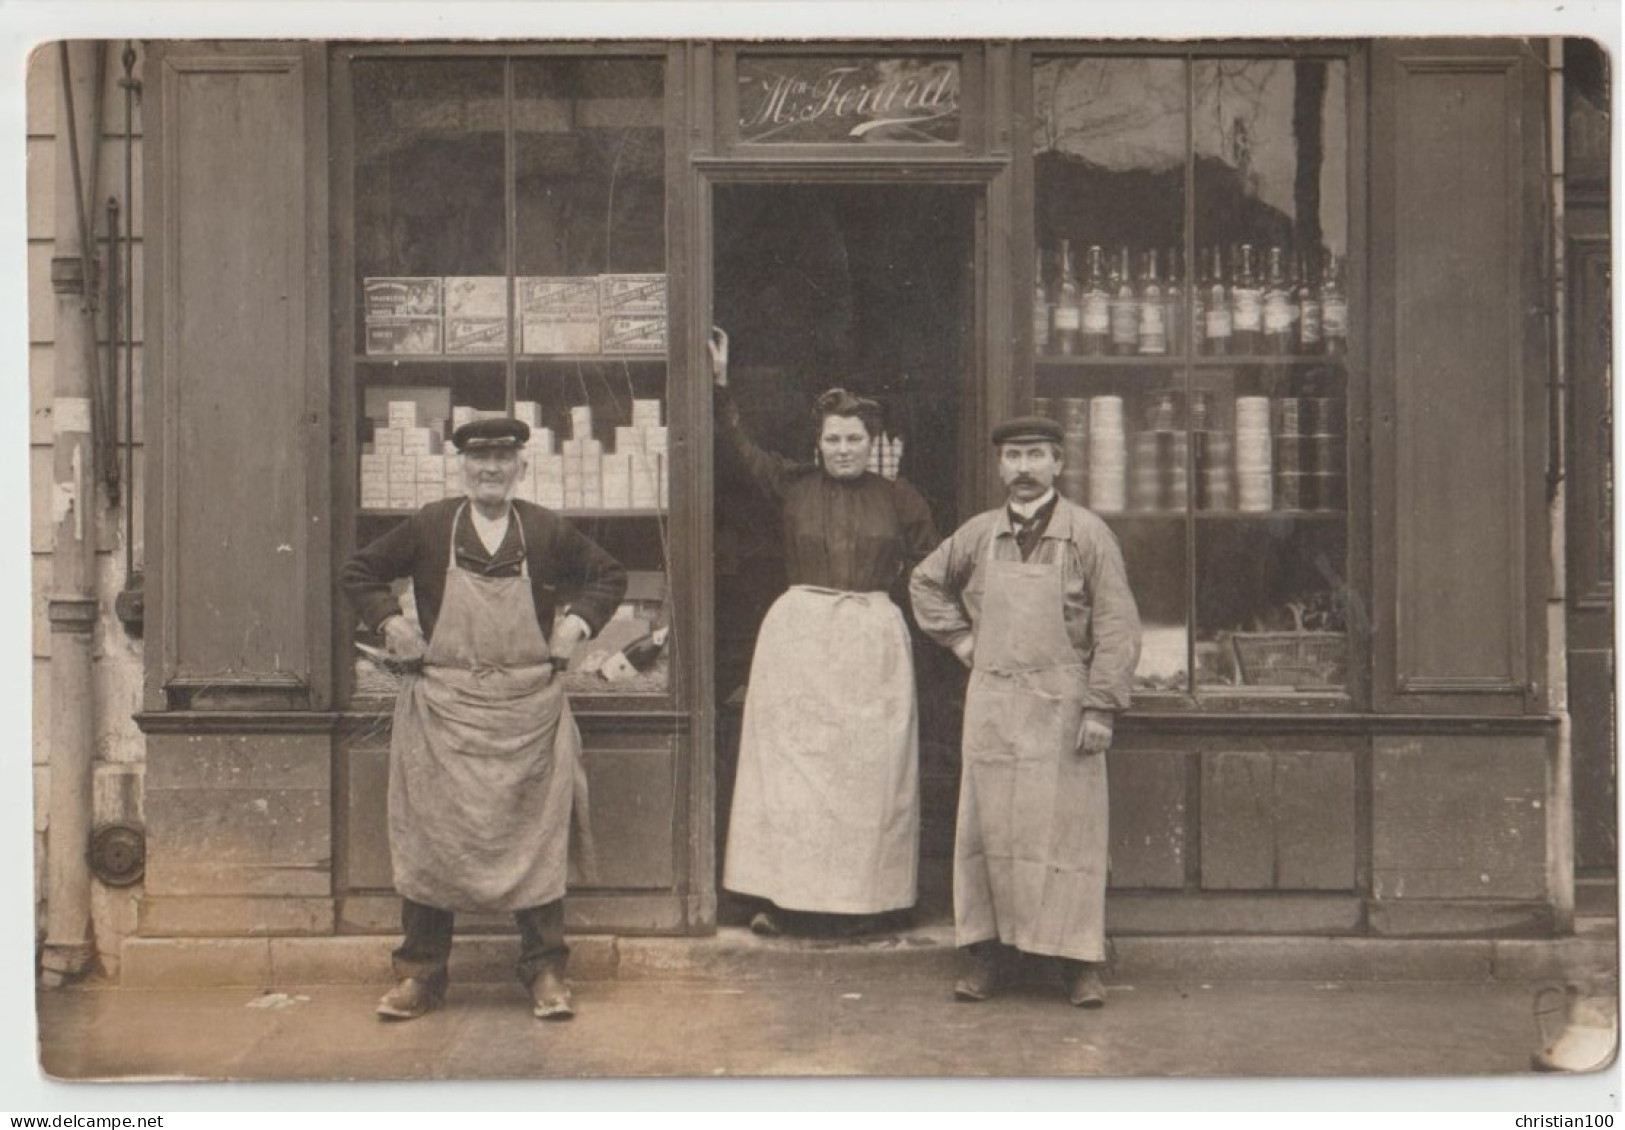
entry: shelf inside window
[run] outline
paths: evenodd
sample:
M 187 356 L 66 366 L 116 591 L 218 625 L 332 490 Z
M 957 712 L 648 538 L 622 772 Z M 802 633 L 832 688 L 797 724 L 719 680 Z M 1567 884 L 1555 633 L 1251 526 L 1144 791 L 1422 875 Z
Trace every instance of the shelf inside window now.
M 666 518 L 668 511 L 661 509 L 607 509 L 601 508 L 579 509 L 564 509 L 548 508 L 564 517 L 574 519 L 607 519 L 642 520 Z M 376 519 L 392 519 L 409 517 L 417 513 L 419 508 L 397 509 L 366 508 L 357 510 L 358 517 Z
M 484 353 L 480 354 L 384 354 L 356 355 L 353 362 L 358 365 L 378 366 L 442 364 L 456 365 L 506 363 L 507 353 Z M 665 365 L 668 356 L 664 353 L 584 354 L 517 354 L 514 359 L 527 363 L 552 364 L 614 364 Z

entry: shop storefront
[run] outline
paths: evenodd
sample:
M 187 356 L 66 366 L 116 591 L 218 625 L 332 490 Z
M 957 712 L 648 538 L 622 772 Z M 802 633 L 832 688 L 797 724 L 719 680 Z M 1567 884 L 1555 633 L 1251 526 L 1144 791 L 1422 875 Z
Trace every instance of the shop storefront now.
M 598 868 L 573 887 L 569 922 L 578 932 L 709 933 L 729 911 L 716 882 L 739 714 L 756 626 L 783 584 L 775 521 L 715 443 L 705 334 L 720 324 L 734 341 L 732 387 L 747 427 L 765 448 L 810 455 L 806 413 L 815 394 L 838 383 L 884 403 L 881 473 L 902 474 L 928 499 L 942 533 L 999 499 L 987 428 L 1016 411 L 1052 414 L 1067 434 L 1063 493 L 1101 513 L 1119 538 L 1147 630 L 1135 698 L 1111 756 L 1113 932 L 1388 936 L 1562 932 L 1573 904 L 1568 783 L 1548 670 L 1550 325 L 1545 47 L 1507 40 L 1268 43 L 414 44 L 156 43 L 144 58 L 146 496 L 145 788 L 148 858 L 138 932 L 149 937 L 386 933 L 396 928 L 384 819 L 392 680 L 356 648 L 370 643 L 335 579 L 348 554 L 456 483 L 444 438 L 475 412 L 516 412 L 535 425 L 524 496 L 564 511 L 632 572 L 622 611 L 568 675 L 587 750 Z M 923 915 L 945 915 L 963 674 L 922 642 Z M 605 660 L 652 633 L 663 645 L 634 666 Z

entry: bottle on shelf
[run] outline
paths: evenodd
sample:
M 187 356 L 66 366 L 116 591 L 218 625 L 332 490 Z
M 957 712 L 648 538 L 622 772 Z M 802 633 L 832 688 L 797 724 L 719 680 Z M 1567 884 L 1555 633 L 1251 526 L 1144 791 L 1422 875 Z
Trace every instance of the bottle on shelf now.
M 1320 292 L 1311 274 L 1307 260 L 1300 252 L 1297 261 L 1297 282 L 1295 290 L 1295 303 L 1298 312 L 1297 327 L 1297 353 L 1314 356 L 1322 351 L 1323 340 Z
M 1033 298 L 1033 347 L 1035 354 L 1041 356 L 1051 352 L 1051 324 L 1053 316 L 1051 295 L 1045 281 L 1045 255 L 1041 248 L 1035 252 L 1035 284 Z
M 1177 248 L 1168 248 L 1165 257 L 1167 280 L 1163 290 L 1164 319 L 1168 353 L 1181 354 L 1185 347 L 1185 289 L 1182 251 Z
M 1293 351 L 1293 322 L 1291 309 L 1292 287 L 1286 271 L 1284 254 L 1280 246 L 1272 246 L 1269 250 L 1262 299 L 1262 353 L 1282 357 Z
M 1118 249 L 1111 276 L 1111 354 L 1118 356 L 1135 355 L 1139 350 L 1139 315 L 1131 253 L 1127 245 Z
M 1059 355 L 1070 356 L 1079 352 L 1080 342 L 1081 309 L 1080 305 L 1081 295 L 1072 256 L 1070 240 L 1062 239 L 1061 244 L 1061 259 L 1060 274 L 1056 284 L 1052 313 L 1051 350 Z
M 1263 290 L 1257 275 L 1254 260 L 1254 247 L 1249 243 L 1241 243 L 1235 262 L 1235 272 L 1231 287 L 1232 329 L 1231 352 L 1242 355 L 1255 355 L 1261 351 L 1263 328 Z
M 1143 279 L 1138 298 L 1138 352 L 1143 355 L 1165 355 L 1170 351 L 1165 297 L 1160 278 L 1158 252 L 1153 249 L 1146 252 Z
M 1341 355 L 1347 352 L 1349 328 L 1349 310 L 1341 256 L 1331 255 L 1327 259 L 1321 290 L 1321 309 L 1323 345 L 1323 352 L 1330 355 Z
M 1233 335 L 1231 300 L 1227 283 L 1222 247 L 1216 245 L 1211 248 L 1206 281 L 1205 324 L 1204 346 L 1206 354 L 1223 355 L 1230 352 Z
M 1083 354 L 1098 356 L 1108 352 L 1111 333 L 1112 307 L 1103 249 L 1098 245 L 1092 245 L 1088 252 L 1088 266 L 1081 299 L 1080 334 Z
M 1190 304 L 1189 308 L 1190 346 L 1193 355 L 1206 352 L 1207 319 L 1206 314 L 1206 289 L 1204 285 L 1202 257 L 1198 251 L 1191 262 L 1188 274 L 1181 273 L 1189 290 Z M 1183 349 L 1181 338 L 1174 348 Z

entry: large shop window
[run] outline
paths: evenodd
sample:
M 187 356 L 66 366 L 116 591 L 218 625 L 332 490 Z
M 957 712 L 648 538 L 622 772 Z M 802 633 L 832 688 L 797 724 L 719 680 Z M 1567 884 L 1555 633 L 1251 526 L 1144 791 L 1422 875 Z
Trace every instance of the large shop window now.
M 670 684 L 667 396 L 664 61 L 639 58 L 544 56 L 521 58 L 358 58 L 351 63 L 353 265 L 340 318 L 354 396 L 355 545 L 365 544 L 427 502 L 462 493 L 461 469 L 449 440 L 455 426 L 484 414 L 513 413 L 533 426 L 527 465 L 515 495 L 562 512 L 631 572 L 626 599 L 613 621 L 575 657 L 566 685 L 573 696 L 664 696 Z M 356 649 L 352 700 L 392 699 L 397 679 Z M 380 645 L 358 624 L 356 642 Z M 403 604 L 411 615 L 409 585 L 402 581 Z M 604 662 L 624 652 L 636 663 Z
M 1353 333 L 1346 274 L 1349 249 L 1347 63 L 1334 58 L 1116 58 L 1038 57 L 1032 70 L 1036 277 L 1032 282 L 1035 409 L 1061 421 L 1067 441 L 1061 491 L 1105 517 L 1120 539 L 1146 627 L 1137 688 L 1213 700 L 1285 696 L 1339 700 L 1347 693 L 1350 664 L 1348 350 Z

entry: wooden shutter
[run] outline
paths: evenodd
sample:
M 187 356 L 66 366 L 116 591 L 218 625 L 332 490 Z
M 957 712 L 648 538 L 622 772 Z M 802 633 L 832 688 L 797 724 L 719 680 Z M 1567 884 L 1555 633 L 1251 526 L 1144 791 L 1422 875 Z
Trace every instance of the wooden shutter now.
M 1544 498 L 1547 398 L 1543 43 L 1508 40 L 1396 40 L 1376 43 L 1372 52 L 1370 344 L 1373 396 L 1375 706 L 1397 712 L 1508 714 L 1542 710 L 1546 525 Z
M 145 170 L 149 213 L 147 270 L 149 435 L 158 439 L 149 508 L 149 621 L 159 637 L 148 681 L 148 708 L 323 708 L 329 695 L 328 409 L 325 56 L 316 44 L 156 43 L 147 68 L 147 104 L 152 107 Z

